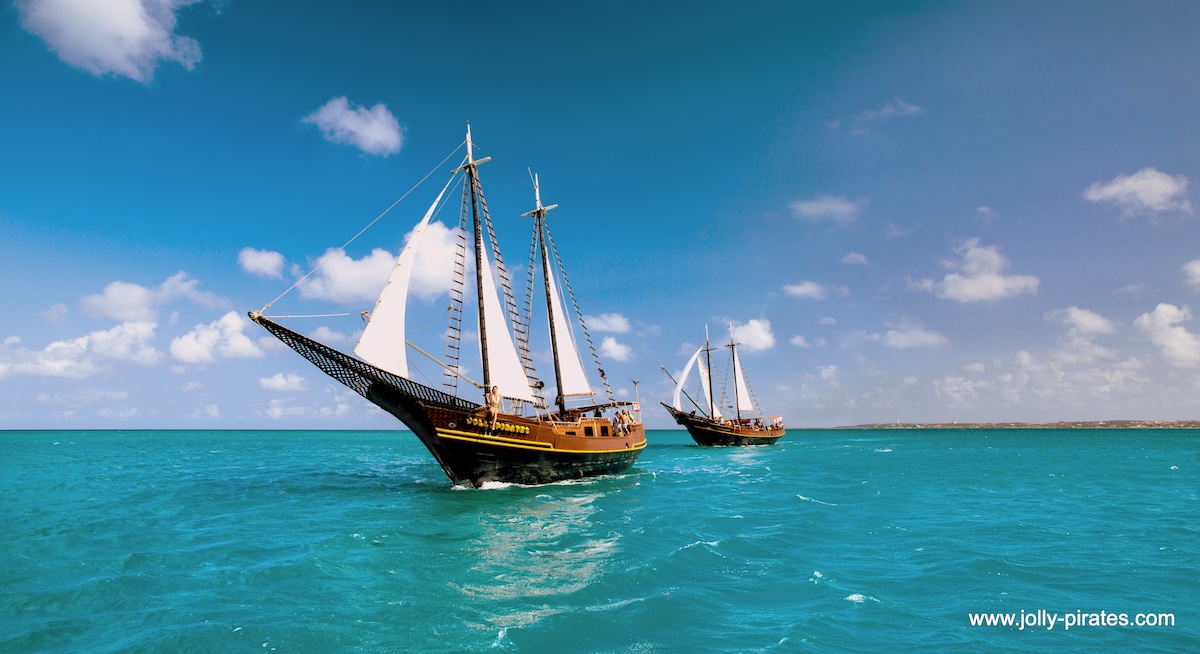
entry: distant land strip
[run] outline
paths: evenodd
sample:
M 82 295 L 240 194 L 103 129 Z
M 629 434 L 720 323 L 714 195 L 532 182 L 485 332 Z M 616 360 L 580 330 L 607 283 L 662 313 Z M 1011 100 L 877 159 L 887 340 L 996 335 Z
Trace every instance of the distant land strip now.
M 1048 423 L 1009 422 L 961 423 L 956 422 L 946 423 L 880 423 L 833 427 L 837 429 L 1103 429 L 1108 428 L 1131 429 L 1200 429 L 1200 420 L 1184 420 L 1180 421 L 1160 420 L 1105 420 L 1101 421 L 1063 421 Z

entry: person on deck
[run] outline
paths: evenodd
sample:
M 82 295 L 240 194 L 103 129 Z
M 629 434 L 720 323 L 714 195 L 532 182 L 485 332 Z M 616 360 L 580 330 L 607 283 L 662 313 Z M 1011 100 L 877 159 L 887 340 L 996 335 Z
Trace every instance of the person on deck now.
M 501 407 L 502 397 L 497 386 L 492 386 L 491 390 L 485 394 L 485 400 L 487 407 L 487 412 L 490 423 L 490 430 L 495 430 L 499 412 Z

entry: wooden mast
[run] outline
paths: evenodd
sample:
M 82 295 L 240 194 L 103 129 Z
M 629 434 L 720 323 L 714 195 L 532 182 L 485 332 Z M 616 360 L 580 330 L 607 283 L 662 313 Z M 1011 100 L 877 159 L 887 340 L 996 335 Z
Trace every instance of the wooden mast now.
M 738 401 L 737 368 L 739 364 L 736 353 L 736 345 L 733 338 L 732 325 L 731 326 L 731 339 L 730 346 L 732 354 L 732 360 L 734 369 L 732 374 L 733 380 L 733 390 L 734 406 L 738 423 L 739 425 L 741 421 L 740 412 L 740 402 Z
M 708 398 L 710 402 L 710 411 L 709 418 L 716 421 L 715 410 L 715 396 L 712 382 L 713 372 L 711 360 L 711 350 L 709 343 L 708 329 L 706 325 L 706 332 L 705 351 L 707 367 L 706 375 L 708 384 Z
M 485 311 L 484 307 L 485 293 L 483 282 L 484 266 L 482 225 L 479 218 L 478 201 L 478 182 L 477 165 L 485 160 L 477 162 L 473 159 L 473 146 L 469 123 L 468 122 L 466 135 L 467 161 L 463 168 L 467 174 L 467 181 L 470 191 L 470 206 L 475 244 L 476 280 L 479 332 L 482 360 L 483 384 L 485 395 L 490 393 L 492 387 L 487 344 Z
M 545 235 L 545 217 L 547 212 L 557 207 L 557 203 L 546 208 L 542 205 L 537 175 L 534 174 L 535 210 L 521 215 L 525 217 L 535 217 L 535 230 L 540 248 L 542 263 L 547 310 L 557 393 L 555 401 L 559 409 L 559 416 L 565 418 L 566 410 L 559 351 L 554 318 L 554 302 L 551 294 L 550 281 L 551 271 L 547 242 Z

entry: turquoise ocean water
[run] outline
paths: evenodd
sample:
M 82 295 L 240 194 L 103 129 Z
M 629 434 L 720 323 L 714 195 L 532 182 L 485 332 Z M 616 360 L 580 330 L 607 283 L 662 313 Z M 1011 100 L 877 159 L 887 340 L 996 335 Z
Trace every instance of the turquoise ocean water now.
M 538 487 L 452 488 L 432 458 L 408 432 L 0 431 L 0 652 L 914 652 L 1199 652 L 1200 646 L 1200 432 L 1183 430 L 793 430 L 776 447 L 696 448 L 683 431 L 650 432 L 647 451 L 627 475 Z M 1173 614 L 1173 626 L 971 626 L 969 613 L 1040 613 Z

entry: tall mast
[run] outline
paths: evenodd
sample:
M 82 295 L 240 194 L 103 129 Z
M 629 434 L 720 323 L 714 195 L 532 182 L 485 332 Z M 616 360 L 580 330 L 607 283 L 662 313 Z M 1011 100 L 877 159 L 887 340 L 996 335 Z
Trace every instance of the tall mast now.
M 713 374 L 711 358 L 711 349 L 709 345 L 709 338 L 707 324 L 706 331 L 705 350 L 707 366 L 707 373 L 708 393 L 710 404 L 710 418 L 715 419 L 715 397 L 713 391 L 712 378 Z
M 467 174 L 467 181 L 470 191 L 470 205 L 475 243 L 475 251 L 479 336 L 482 356 L 483 384 L 486 393 L 490 393 L 492 385 L 489 364 L 486 324 L 484 304 L 485 294 L 483 279 L 483 274 L 490 274 L 490 270 L 484 271 L 483 242 L 482 225 L 479 218 L 478 199 L 478 182 L 477 166 L 489 158 L 476 162 L 473 157 L 473 146 L 469 124 L 468 122 L 466 137 L 467 158 L 463 168 Z
M 732 324 L 730 324 L 730 346 L 732 354 L 732 359 L 734 370 L 732 375 L 733 379 L 734 393 L 733 392 L 734 403 L 738 424 L 741 420 L 740 415 L 740 403 L 738 400 L 737 371 L 738 361 L 736 351 L 736 344 L 734 341 Z
M 535 217 L 536 237 L 540 246 L 547 310 L 549 321 L 550 338 L 553 357 L 557 395 L 555 401 L 558 406 L 560 416 L 565 416 L 566 410 L 561 367 L 554 316 L 554 304 L 551 292 L 550 279 L 552 272 L 549 261 L 549 256 L 545 233 L 545 217 L 547 212 L 557 207 L 557 204 L 546 207 L 542 205 L 537 175 L 534 174 L 535 210 L 521 215 L 525 217 Z

